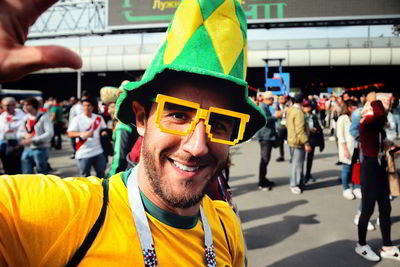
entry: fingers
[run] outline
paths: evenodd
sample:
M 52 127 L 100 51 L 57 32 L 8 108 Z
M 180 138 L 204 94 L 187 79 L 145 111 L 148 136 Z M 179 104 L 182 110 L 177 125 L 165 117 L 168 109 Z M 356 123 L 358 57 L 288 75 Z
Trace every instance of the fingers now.
M 59 46 L 42 46 L 33 48 L 38 51 L 39 55 L 41 55 L 41 59 L 39 60 L 40 68 L 47 68 L 66 67 L 76 69 L 82 68 L 82 61 L 79 55 L 67 48 Z
M 22 47 L 12 49 L 7 56 L 0 67 L 0 81 L 10 81 L 18 79 L 32 72 L 48 68 L 69 67 L 67 68 L 79 69 L 82 65 L 82 61 L 79 55 L 68 49 L 63 47 L 57 46 Z

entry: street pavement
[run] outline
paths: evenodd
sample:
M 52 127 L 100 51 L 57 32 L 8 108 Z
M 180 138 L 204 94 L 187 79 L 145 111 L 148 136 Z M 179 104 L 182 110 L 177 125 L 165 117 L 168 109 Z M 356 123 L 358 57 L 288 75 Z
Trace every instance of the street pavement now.
M 308 266 L 336 267 L 341 266 L 370 266 L 387 267 L 400 266 L 400 262 L 385 259 L 377 263 L 366 261 L 353 251 L 357 241 L 357 227 L 352 223 L 360 200 L 347 200 L 342 197 L 342 187 L 338 181 L 340 166 L 336 166 L 337 158 L 335 142 L 326 140 L 326 148 L 321 154 L 317 148 L 315 156 L 312 174 L 316 181 L 310 184 L 308 189 L 300 195 L 293 195 L 289 189 L 289 178 L 291 166 L 288 160 L 288 148 L 286 144 L 285 153 L 286 161 L 282 162 L 274 161 L 278 156 L 278 150 L 274 149 L 268 169 L 267 177 L 277 185 L 270 191 L 262 191 L 258 189 L 258 166 L 260 158 L 260 150 L 258 142 L 251 141 L 231 149 L 233 166 L 231 167 L 229 183 L 233 191 L 234 199 L 238 206 L 248 250 L 250 261 L 250 266 L 260 267 L 267 266 Z M 75 161 L 69 158 L 71 154 L 69 140 L 64 140 L 63 145 L 64 149 L 60 151 L 51 150 L 50 163 L 57 170 L 54 174 L 62 177 L 79 176 Z M 400 199 L 395 199 L 392 203 L 392 239 L 395 245 L 400 245 Z M 381 234 L 379 230 L 368 232 L 367 241 L 376 253 L 381 245 Z M 378 214 L 376 205 L 371 221 L 375 224 Z
M 400 262 L 386 259 L 378 263 L 372 263 L 365 260 L 353 251 L 357 241 L 357 228 L 353 221 L 360 200 L 348 200 L 342 197 L 342 185 L 338 182 L 340 166 L 336 166 L 337 159 L 336 146 L 335 142 L 326 140 L 326 149 L 320 154 L 318 147 L 315 153 L 312 176 L 317 179 L 315 183 L 310 183 L 309 188 L 300 195 L 293 195 L 289 189 L 289 178 L 291 170 L 291 165 L 288 160 L 288 148 L 285 144 L 285 162 L 275 162 L 278 155 L 278 149 L 274 149 L 268 169 L 267 178 L 277 184 L 271 191 L 262 191 L 258 189 L 258 172 L 260 156 L 260 149 L 257 141 L 251 141 L 240 146 L 232 149 L 232 161 L 231 176 L 229 183 L 233 191 L 234 199 L 238 206 L 248 250 L 251 266 L 308 266 L 335 266 L 377 266 L 381 267 L 400 266 Z M 400 199 L 396 199 L 392 203 L 392 239 L 395 245 L 400 245 Z M 375 252 L 381 247 L 381 234 L 379 230 L 367 232 L 367 241 Z M 375 225 L 378 214 L 376 206 L 371 220 Z

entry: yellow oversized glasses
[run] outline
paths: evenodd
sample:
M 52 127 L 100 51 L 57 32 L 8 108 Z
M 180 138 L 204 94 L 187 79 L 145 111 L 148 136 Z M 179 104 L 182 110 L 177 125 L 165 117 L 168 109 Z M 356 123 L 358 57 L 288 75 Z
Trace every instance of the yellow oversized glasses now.
M 158 94 L 155 102 L 158 103 L 156 114 L 156 124 L 162 132 L 183 136 L 186 136 L 193 131 L 200 120 L 204 120 L 207 136 L 213 142 L 231 145 L 236 145 L 239 141 L 243 139 L 246 123 L 249 122 L 250 116 L 246 114 L 224 109 L 213 107 L 206 109 L 200 108 L 200 104 L 160 94 Z

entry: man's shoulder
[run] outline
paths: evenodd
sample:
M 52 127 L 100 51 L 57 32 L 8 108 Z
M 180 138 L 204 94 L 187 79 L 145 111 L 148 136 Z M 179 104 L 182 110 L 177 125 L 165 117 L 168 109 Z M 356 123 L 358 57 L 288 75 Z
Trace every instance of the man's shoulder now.
M 92 119 L 94 120 L 98 118 L 102 119 L 104 118 L 100 115 L 96 113 L 92 113 Z M 84 115 L 83 113 L 82 115 Z
M 50 175 L 17 175 L 13 176 L 0 176 L 0 202 L 8 212 L 10 216 L 15 216 L 15 210 L 18 210 L 18 220 L 23 221 L 28 221 L 33 220 L 38 227 L 54 227 L 54 230 L 72 224 L 72 220 L 78 221 L 87 220 L 91 222 L 95 220 L 102 205 L 103 201 L 103 193 L 102 180 L 94 177 L 86 178 L 68 178 L 62 179 L 58 177 Z M 57 221 L 58 226 L 52 224 Z M 49 222 L 50 217 L 53 222 Z
M 20 109 L 16 108 L 18 109 L 15 109 L 15 113 L 16 117 L 20 118 L 18 119 L 23 119 L 25 117 L 26 113 L 25 113 Z
M 292 105 L 288 110 L 288 114 L 291 113 L 291 114 L 295 114 L 302 113 L 302 111 L 298 106 L 294 105 Z
M 49 116 L 47 112 L 39 112 L 37 116 L 39 119 L 39 121 L 46 121 L 50 122 L 49 120 Z
M 79 246 L 95 222 L 100 212 L 103 202 L 102 180 L 98 178 L 70 178 L 62 179 L 58 177 L 49 175 L 17 175 L 13 176 L 0 176 L 0 188 L 1 218 L 12 223 L 13 227 L 6 227 L 2 230 L 8 231 L 8 235 L 18 237 L 17 244 L 11 243 L 7 245 L 16 249 L 20 246 L 28 245 L 31 255 L 43 255 L 43 251 L 57 259 L 63 259 Z M 31 261 L 40 260 L 40 257 L 28 259 Z
M 87 117 L 84 113 L 79 113 L 81 114 L 77 114 L 72 120 L 79 121 L 85 121 L 91 119 Z
M 53 175 L 14 175 L 12 176 L 4 175 L 0 177 L 0 190 L 4 193 L 18 193 L 17 196 L 21 196 L 32 197 L 39 200 L 48 196 L 56 198 L 55 194 L 64 195 L 68 194 L 78 196 L 89 195 L 96 192 L 101 189 L 101 178 L 91 177 L 86 178 L 78 177 L 61 178 Z

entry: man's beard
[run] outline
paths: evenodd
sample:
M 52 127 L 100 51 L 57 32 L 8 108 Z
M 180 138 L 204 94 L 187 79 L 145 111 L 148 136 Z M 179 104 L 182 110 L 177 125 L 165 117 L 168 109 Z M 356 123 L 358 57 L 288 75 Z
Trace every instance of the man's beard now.
M 186 209 L 192 207 L 200 202 L 203 198 L 205 194 L 207 188 L 209 184 L 215 180 L 221 172 L 225 163 L 219 165 L 216 172 L 214 173 L 212 177 L 203 187 L 199 194 L 190 194 L 194 186 L 194 182 L 190 180 L 184 182 L 183 186 L 189 190 L 185 191 L 190 193 L 186 194 L 182 194 L 178 195 L 174 193 L 168 183 L 168 179 L 161 179 L 160 175 L 161 175 L 160 169 L 158 168 L 155 160 L 155 156 L 147 149 L 146 138 L 144 138 L 143 143 L 141 149 L 141 157 L 143 160 L 144 167 L 146 175 L 154 193 L 163 201 L 170 206 L 175 208 Z M 160 152 L 160 164 L 167 161 L 166 157 L 162 155 L 166 153 Z

